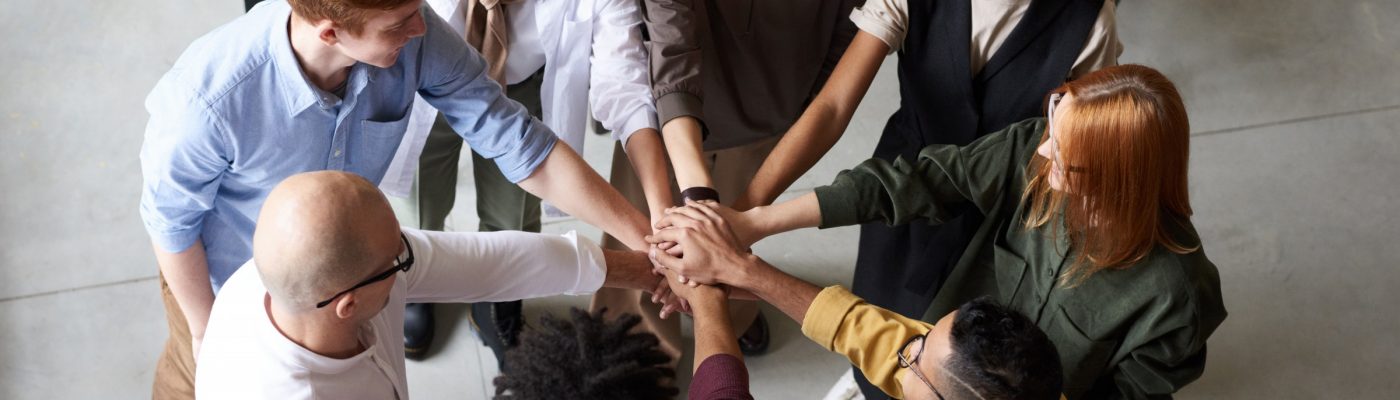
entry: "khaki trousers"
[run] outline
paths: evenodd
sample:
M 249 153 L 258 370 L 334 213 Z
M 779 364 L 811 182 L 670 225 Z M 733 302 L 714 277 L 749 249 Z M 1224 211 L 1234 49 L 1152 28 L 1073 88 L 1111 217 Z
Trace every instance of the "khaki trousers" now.
M 162 274 L 159 278 L 162 298 L 166 312 L 169 334 L 164 349 L 157 362 L 152 393 L 152 398 L 157 400 L 174 399 L 194 399 L 195 363 L 192 346 L 192 336 L 183 313 Z
M 464 141 L 448 123 L 443 115 L 438 113 L 419 160 L 419 166 L 408 198 L 389 197 L 391 205 L 401 224 L 425 230 L 444 231 L 446 218 L 454 207 L 460 157 Z M 537 232 L 541 231 L 540 200 L 506 179 L 496 163 L 471 150 L 472 170 L 476 193 L 476 211 L 480 221 L 478 230 L 484 232 L 511 230 Z M 541 114 L 540 90 L 542 83 L 542 73 L 537 73 L 525 81 L 505 87 L 507 97 L 522 103 L 530 114 L 537 117 Z
M 642 320 L 637 329 L 655 334 L 660 339 L 661 349 L 671 356 L 673 368 L 678 364 L 683 351 L 684 342 L 680 329 L 680 318 L 675 316 L 664 320 L 659 318 L 660 306 L 651 302 L 649 294 L 642 291 L 604 287 L 597 291 L 593 297 L 591 307 L 595 311 L 601 308 L 608 308 L 610 316 L 625 313 L 639 314 Z M 752 178 L 777 143 L 779 136 L 756 143 L 703 153 L 704 160 L 723 203 L 732 204 L 733 200 L 746 190 Z M 610 181 L 635 208 L 650 216 L 642 186 L 620 144 L 614 148 Z M 745 332 L 759 314 L 756 301 L 730 300 L 731 322 L 737 336 Z M 611 249 L 628 249 L 611 236 L 604 236 L 603 246 Z M 679 191 L 673 182 L 673 197 L 680 202 Z

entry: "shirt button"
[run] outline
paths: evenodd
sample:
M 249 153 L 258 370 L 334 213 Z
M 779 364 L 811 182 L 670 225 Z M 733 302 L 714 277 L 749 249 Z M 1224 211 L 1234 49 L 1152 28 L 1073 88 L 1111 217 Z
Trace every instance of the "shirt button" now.
M 334 153 L 335 158 L 336 157 L 340 157 L 342 153 L 342 150 L 337 149 Z

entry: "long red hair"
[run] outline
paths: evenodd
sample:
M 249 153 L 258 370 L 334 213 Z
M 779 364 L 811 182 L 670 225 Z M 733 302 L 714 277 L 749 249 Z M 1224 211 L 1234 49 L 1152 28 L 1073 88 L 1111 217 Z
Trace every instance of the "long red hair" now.
M 1022 201 L 1030 206 L 1024 226 L 1029 230 L 1051 223 L 1059 212 L 1063 211 L 1065 233 L 1081 252 L 1061 277 L 1062 284 L 1073 285 L 1096 273 L 1107 269 L 1128 267 L 1142 260 L 1158 245 L 1180 254 L 1194 252 L 1198 245 L 1178 242 L 1173 228 L 1188 221 L 1192 213 L 1188 196 L 1187 177 L 1190 129 L 1184 105 L 1175 86 L 1157 70 L 1142 65 L 1122 65 L 1105 68 L 1063 85 L 1051 93 L 1066 94 L 1074 103 L 1065 113 L 1056 113 L 1060 156 L 1064 174 L 1065 191 L 1052 190 L 1049 183 L 1050 160 L 1037 156 L 1028 165 L 1028 182 Z M 1048 127 L 1042 142 L 1049 137 Z

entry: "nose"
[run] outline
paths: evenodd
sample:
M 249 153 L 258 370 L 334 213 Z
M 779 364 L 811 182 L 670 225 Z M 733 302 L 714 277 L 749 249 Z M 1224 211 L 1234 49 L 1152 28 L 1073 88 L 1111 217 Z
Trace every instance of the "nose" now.
M 1037 147 L 1036 153 L 1044 158 L 1053 160 L 1052 154 L 1053 150 L 1051 146 L 1051 140 L 1045 140 Z

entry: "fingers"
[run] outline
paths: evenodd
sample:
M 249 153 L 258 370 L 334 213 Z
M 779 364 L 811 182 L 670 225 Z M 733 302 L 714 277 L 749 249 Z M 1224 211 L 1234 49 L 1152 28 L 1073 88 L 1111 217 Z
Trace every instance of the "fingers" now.
M 659 314 L 660 318 L 665 319 L 677 312 L 688 314 L 692 314 L 692 310 L 687 300 L 672 293 L 672 296 L 666 298 Z
M 660 265 L 665 268 L 677 271 L 682 271 L 684 267 L 681 259 L 670 255 L 666 252 L 654 249 L 648 253 L 653 262 Z
M 674 313 L 679 312 L 690 314 L 691 310 L 687 300 L 674 292 L 672 292 L 669 296 L 662 298 L 662 307 L 659 316 L 664 320 Z
M 650 235 L 644 236 L 644 240 L 651 244 L 658 245 L 669 242 L 679 243 L 686 233 L 686 228 L 678 228 L 669 228 L 658 231 Z
M 718 203 L 712 201 L 698 202 L 690 200 L 687 200 L 687 207 L 699 211 L 711 219 L 717 222 L 723 222 L 724 218 L 717 213 L 716 208 L 719 207 Z
M 669 217 L 671 216 L 679 214 L 698 222 L 704 222 L 710 220 L 710 217 L 698 209 L 698 203 L 694 203 L 693 201 L 690 201 L 686 204 L 697 204 L 697 207 L 686 206 L 670 208 L 666 211 Z
M 673 210 L 685 207 L 678 207 L 665 210 L 667 214 L 663 217 L 655 224 L 654 229 L 658 230 L 662 230 L 670 228 L 683 227 L 692 227 L 696 226 L 696 221 L 691 217 L 685 214 L 677 213 L 672 213 Z
M 668 296 L 672 295 L 669 282 L 665 279 L 661 279 L 656 288 L 652 292 L 651 301 L 654 303 L 659 303 Z
M 697 210 L 709 217 L 709 221 L 716 229 L 714 233 L 718 235 L 736 247 L 741 247 L 736 233 L 725 218 L 719 214 L 719 204 L 712 201 L 700 202 L 688 201 L 687 207 Z

